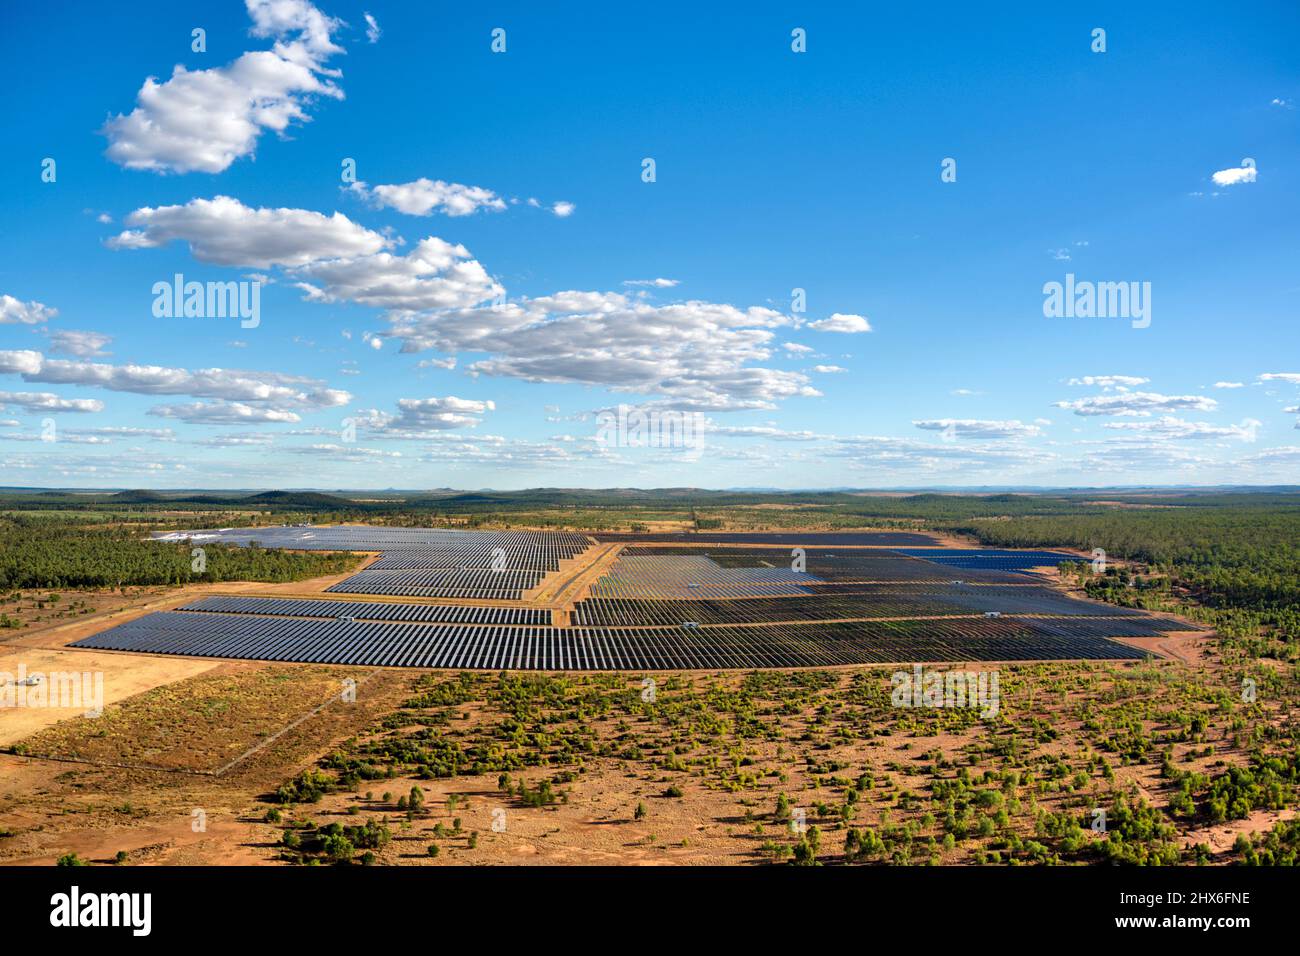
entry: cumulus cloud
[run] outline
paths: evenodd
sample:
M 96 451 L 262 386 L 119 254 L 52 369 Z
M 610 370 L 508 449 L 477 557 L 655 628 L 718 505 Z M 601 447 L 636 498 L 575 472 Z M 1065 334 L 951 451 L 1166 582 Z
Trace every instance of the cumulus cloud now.
M 452 468 L 471 464 L 505 468 L 532 468 L 597 463 L 603 459 L 612 460 L 617 457 L 594 441 L 582 441 L 567 442 L 560 440 L 537 442 L 488 435 L 469 437 L 446 435 L 439 438 L 419 460 L 423 463 Z
M 1253 419 L 1246 419 L 1239 425 L 1219 426 L 1203 422 L 1191 422 L 1172 416 L 1163 416 L 1158 419 L 1145 421 L 1109 422 L 1103 424 L 1103 428 L 1140 434 L 1153 438 L 1180 440 L 1227 438 L 1253 443 L 1263 422 Z
M 1257 169 L 1252 165 L 1250 166 L 1232 167 L 1214 172 L 1211 177 L 1215 184 L 1223 187 L 1247 183 L 1255 183 L 1257 176 Z
M 386 252 L 397 242 L 361 226 L 336 211 L 331 217 L 309 210 L 286 208 L 251 208 L 230 197 L 219 196 L 211 200 L 195 199 L 184 205 L 138 209 L 127 218 L 134 227 L 107 241 L 115 249 L 152 248 L 184 240 L 197 260 L 220 265 L 259 268 L 280 267 L 297 280 L 295 284 L 311 301 L 330 302 L 349 301 L 388 309 L 423 310 L 473 306 L 505 292 L 463 245 L 450 243 L 436 237 L 425 237 L 406 256 Z
M 990 438 L 1021 438 L 1039 435 L 1042 431 L 1037 425 L 1024 423 L 1018 420 L 999 421 L 993 420 L 956 419 L 947 418 L 932 420 L 914 420 L 912 425 L 923 430 L 936 431 L 955 437 Z
M 229 402 L 252 403 L 249 408 L 264 412 L 284 412 L 290 409 L 318 410 L 343 405 L 352 399 L 348 392 L 325 387 L 317 380 L 275 372 L 250 371 L 215 368 L 192 370 L 181 368 L 133 364 L 119 365 L 47 358 L 37 351 L 0 351 L 0 373 L 18 374 L 27 382 L 95 387 L 112 391 L 151 395 L 186 395 Z M 296 417 L 261 417 L 265 421 L 296 421 Z M 243 420 L 240 414 L 226 420 Z M 201 410 L 195 414 L 209 414 Z
M 275 443 L 275 437 L 271 434 L 255 432 L 245 432 L 241 433 L 231 433 L 209 437 L 199 440 L 196 444 L 211 447 L 232 447 L 267 446 Z
M 1003 476 L 1012 469 L 1051 462 L 1055 456 L 1049 452 L 1019 444 L 993 442 L 932 444 L 915 440 L 882 436 L 851 436 L 838 438 L 828 455 L 833 458 L 847 459 L 858 470 L 899 474 L 968 473 L 974 471 L 994 470 Z
M 843 333 L 863 333 L 871 331 L 871 327 L 866 317 L 854 314 L 833 313 L 829 318 L 808 322 L 810 328 L 820 331 Z
M 58 441 L 79 444 L 111 444 L 115 438 L 123 438 L 139 440 L 144 439 L 163 441 L 174 441 L 174 432 L 170 429 L 154 429 L 118 426 L 110 426 L 90 428 L 61 428 L 58 433 Z M 36 441 L 49 440 L 38 434 L 13 434 L 1 436 L 16 441 Z
M 192 424 L 230 424 L 299 422 L 301 418 L 296 412 L 264 406 L 256 406 L 241 402 L 218 401 L 214 402 L 155 406 L 148 411 L 150 415 L 180 420 Z
M 388 207 L 411 216 L 429 216 L 438 211 L 452 217 L 469 215 L 481 209 L 500 211 L 506 208 L 506 202 L 492 191 L 486 188 L 421 178 L 410 182 L 399 184 L 382 184 L 371 187 L 364 182 L 351 183 L 348 190 L 377 208 Z
M 345 461 L 369 461 L 379 459 L 394 459 L 402 457 L 402 452 L 367 448 L 350 444 L 342 445 L 331 443 L 320 443 L 306 446 L 286 446 L 284 450 L 294 454 L 307 455 L 317 455 Z
M 1100 387 L 1104 389 L 1136 387 L 1150 382 L 1150 378 L 1124 375 L 1094 375 L 1070 378 L 1066 384 L 1074 386 L 1081 386 Z
M 68 354 L 80 357 L 100 357 L 108 354 L 103 348 L 112 341 L 112 337 L 106 334 L 91 331 L 59 330 L 50 332 L 50 351 L 57 354 Z
M 1068 409 L 1081 416 L 1148 416 L 1154 412 L 1179 410 L 1212 411 L 1217 408 L 1217 401 L 1203 396 L 1170 396 L 1148 392 L 1123 392 L 1114 394 L 1100 395 L 1072 401 L 1061 401 L 1054 403 L 1055 407 Z
M 404 398 L 398 399 L 398 410 L 395 414 L 373 409 L 360 412 L 354 416 L 358 425 L 372 433 L 373 437 L 403 439 L 425 439 L 432 433 L 479 426 L 486 413 L 495 409 L 495 403 L 490 400 L 474 400 L 448 396 L 419 399 Z
M 775 370 L 754 365 L 771 357 L 773 329 L 790 323 L 787 317 L 771 309 L 692 301 L 657 306 L 613 292 L 568 291 L 494 306 L 392 316 L 388 335 L 402 340 L 402 352 L 434 350 L 449 354 L 470 351 L 490 353 L 488 358 L 470 364 L 470 373 L 519 378 L 530 381 L 580 383 L 657 396 L 676 409 L 704 411 L 743 408 L 771 408 L 779 400 L 797 395 L 818 396 L 804 373 Z
M 272 50 L 247 52 L 225 66 L 193 71 L 176 64 L 170 79 L 160 83 L 153 75 L 145 79 L 132 112 L 111 117 L 100 131 L 109 139 L 107 158 L 128 168 L 164 172 L 222 172 L 239 158 L 254 154 L 259 137 L 266 129 L 283 135 L 292 123 L 309 121 L 307 110 L 319 97 L 342 99 L 344 94 L 335 82 L 340 73 L 326 68 L 326 60 L 342 51 L 330 37 L 343 22 L 326 15 L 306 0 L 246 0 L 253 36 L 275 40 Z
M 1214 383 L 1213 387 L 1217 389 L 1235 389 L 1244 387 L 1244 383 L 1238 382 L 1221 381 Z
M 373 255 L 319 261 L 294 270 L 294 274 L 302 279 L 298 284 L 309 300 L 325 302 L 349 301 L 393 310 L 414 311 L 470 307 L 504 294 L 504 289 L 469 252 L 463 245 L 450 243 L 436 237 L 426 237 L 405 257 L 384 252 Z
M 655 278 L 653 279 L 623 280 L 623 286 L 637 287 L 670 288 L 677 286 L 681 280 L 666 278 Z
M 376 44 L 382 35 L 382 31 L 377 22 L 376 18 L 368 11 L 363 14 L 367 26 L 366 33 L 367 41 L 371 44 Z
M 70 434 L 67 429 L 59 431 L 57 440 L 64 443 L 101 445 L 111 443 L 110 439 L 89 435 Z M 20 442 L 47 442 L 52 440 L 41 433 L 6 433 L 0 435 L 0 440 Z
M 66 399 L 49 392 L 24 392 L 0 391 L 0 406 L 15 406 L 30 412 L 62 412 L 93 413 L 102 411 L 104 407 L 103 402 L 95 399 Z
M 706 432 L 724 437 L 747 438 L 755 438 L 787 442 L 807 442 L 831 440 L 834 436 L 804 430 L 792 431 L 769 425 L 759 426 L 723 426 L 710 421 L 706 426 Z
M 574 203 L 566 201 L 557 201 L 549 208 L 553 215 L 560 218 L 567 218 L 577 209 Z
M 1221 464 L 1214 459 L 1164 442 L 1145 442 L 1139 441 L 1110 444 L 1087 451 L 1078 464 L 1086 470 L 1122 475 L 1137 469 L 1168 469 L 1204 475 L 1204 469 Z
M 1264 373 L 1259 376 L 1259 380 L 1263 382 L 1270 381 L 1281 381 L 1293 384 L 1300 384 L 1300 372 L 1278 372 L 1274 373 Z
M 371 255 L 392 246 L 392 241 L 351 221 L 339 211 L 330 216 L 308 210 L 288 208 L 251 208 L 228 196 L 217 196 L 212 199 L 193 199 L 185 204 L 135 210 L 125 220 L 131 228 L 105 242 L 112 249 L 158 248 L 174 241 L 186 242 L 196 260 L 217 265 L 258 268 L 303 266 L 317 261 Z
M 24 302 L 8 294 L 0 295 L 0 324 L 16 324 L 33 325 L 43 323 L 57 316 L 59 311 L 36 301 Z

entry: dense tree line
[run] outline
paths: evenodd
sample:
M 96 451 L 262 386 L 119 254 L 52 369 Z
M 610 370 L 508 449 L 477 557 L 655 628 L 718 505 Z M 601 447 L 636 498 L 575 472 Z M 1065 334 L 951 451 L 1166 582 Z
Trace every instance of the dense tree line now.
M 948 529 L 971 534 L 987 545 L 1022 548 L 1064 546 L 1083 550 L 1104 549 L 1109 559 L 1129 562 L 1129 567 L 1110 566 L 1104 574 L 1093 574 L 1085 562 L 1068 569 L 1092 596 L 1118 604 L 1153 609 L 1184 609 L 1257 654 L 1280 655 L 1268 642 L 1279 639 L 1287 646 L 1281 656 L 1294 657 L 1300 650 L 1300 505 L 1292 495 L 1225 495 L 1174 504 L 1163 502 L 1144 508 L 1111 509 L 1103 513 L 972 520 L 947 524 Z
M 238 580 L 281 582 L 344 572 L 357 563 L 354 555 L 317 552 L 296 552 L 207 544 L 203 545 L 203 571 L 196 571 L 189 542 L 167 543 L 148 540 L 136 529 L 102 528 L 76 523 L 16 515 L 0 519 L 0 591 L 40 588 L 89 588 L 179 584 Z

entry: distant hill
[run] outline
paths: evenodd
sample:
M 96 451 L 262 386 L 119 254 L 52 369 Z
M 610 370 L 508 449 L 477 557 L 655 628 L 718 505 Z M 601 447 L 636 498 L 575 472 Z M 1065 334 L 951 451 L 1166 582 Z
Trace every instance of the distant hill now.
M 324 493 L 312 492 L 269 491 L 239 499 L 231 499 L 232 503 L 271 506 L 282 508 L 294 508 L 306 510 L 345 510 L 355 507 L 354 501 Z
M 114 503 L 129 504 L 140 504 L 161 503 L 169 500 L 166 496 L 152 491 L 135 489 L 119 492 L 108 496 L 108 500 Z

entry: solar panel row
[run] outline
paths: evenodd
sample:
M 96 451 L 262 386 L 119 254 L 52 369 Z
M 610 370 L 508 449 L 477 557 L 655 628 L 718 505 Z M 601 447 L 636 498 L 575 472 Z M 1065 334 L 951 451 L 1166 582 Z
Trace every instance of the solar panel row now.
M 361 620 L 433 623 L 512 624 L 538 626 L 551 626 L 551 611 L 542 608 L 452 605 L 428 605 L 364 602 L 213 596 L 183 606 L 178 609 L 184 611 L 326 618 L 352 617 Z

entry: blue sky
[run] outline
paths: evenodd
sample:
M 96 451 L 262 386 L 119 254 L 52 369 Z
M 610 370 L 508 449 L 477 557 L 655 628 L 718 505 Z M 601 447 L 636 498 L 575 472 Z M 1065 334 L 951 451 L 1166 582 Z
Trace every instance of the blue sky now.
M 97 4 L 5 5 L 0 45 L 7 137 L 0 164 L 0 485 L 374 488 L 583 486 L 838 487 L 1295 483 L 1300 472 L 1300 367 L 1295 304 L 1300 293 L 1300 89 L 1295 56 L 1300 7 L 1264 2 L 1235 17 L 1210 4 L 1000 7 L 998 16 L 931 5 L 910 13 L 762 3 L 729 13 L 673 2 L 622 10 L 603 5 L 353 3 L 227 0 L 185 5 L 143 3 L 108 17 Z M 155 316 L 154 286 L 181 273 L 186 281 L 259 283 L 256 328 L 226 316 Z M 1044 283 L 1134 283 L 1149 296 L 1149 326 L 1122 315 L 1046 317 Z M 657 423 L 689 415 L 698 441 L 637 447 L 600 427 L 620 405 Z M 794 29 L 806 30 L 806 53 L 791 50 Z M 941 178 L 943 160 L 956 160 L 956 181 Z

